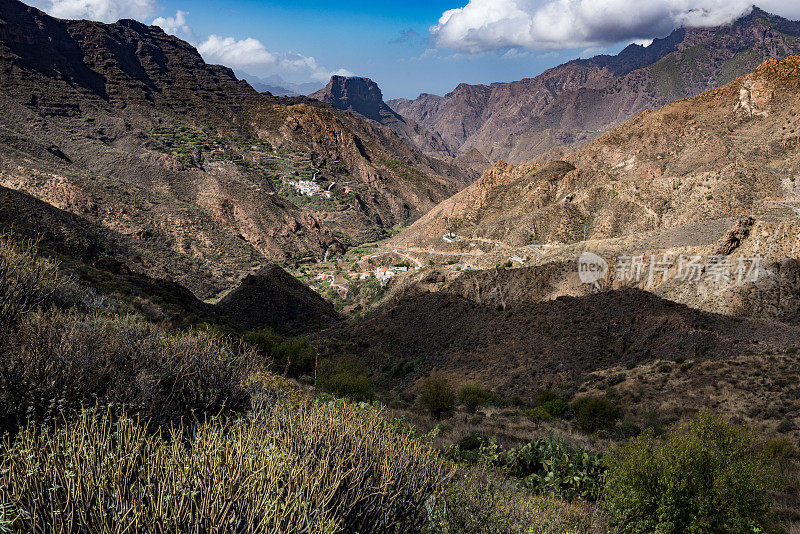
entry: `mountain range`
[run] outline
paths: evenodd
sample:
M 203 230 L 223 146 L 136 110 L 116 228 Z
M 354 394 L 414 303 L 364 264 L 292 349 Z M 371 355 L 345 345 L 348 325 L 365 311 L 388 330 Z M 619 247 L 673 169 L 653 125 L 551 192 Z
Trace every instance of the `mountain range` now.
M 389 101 L 388 105 L 399 114 L 431 132 L 439 134 L 447 145 L 462 154 L 475 149 L 492 162 L 502 159 L 514 163 L 524 163 L 554 148 L 580 146 L 647 109 L 656 109 L 678 99 L 690 97 L 728 82 L 755 69 L 764 59 L 800 53 L 800 22 L 792 22 L 754 7 L 750 13 L 728 25 L 708 28 L 679 28 L 663 39 L 655 39 L 648 47 L 632 44 L 615 56 L 604 55 L 572 61 L 548 70 L 537 76 L 513 82 L 488 85 L 461 84 L 445 96 L 422 94 L 414 100 L 398 99 Z
M 417 152 L 388 129 L 314 100 L 279 98 L 259 93 L 224 67 L 206 64 L 193 46 L 156 28 L 128 19 L 112 24 L 57 19 L 15 0 L 0 1 L 0 183 L 125 235 L 134 248 L 146 242 L 186 260 L 182 265 L 147 261 L 143 255 L 130 267 L 184 283 L 202 297 L 212 296 L 231 287 L 266 261 L 321 257 L 367 240 L 373 240 L 396 224 L 406 224 L 475 179 L 475 175 Z
M 278 75 L 272 75 L 265 77 L 260 77 L 240 70 L 235 72 L 239 78 L 247 81 L 253 88 L 259 92 L 268 92 L 274 96 L 299 96 L 308 95 L 320 89 L 321 83 L 313 82 L 293 83 L 286 80 Z

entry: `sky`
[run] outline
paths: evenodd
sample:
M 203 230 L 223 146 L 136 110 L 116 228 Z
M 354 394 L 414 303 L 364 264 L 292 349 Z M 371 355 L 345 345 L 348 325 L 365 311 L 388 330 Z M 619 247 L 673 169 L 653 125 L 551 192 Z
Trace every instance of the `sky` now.
M 366 76 L 378 82 L 386 98 L 414 98 L 421 93 L 445 94 L 461 83 L 475 84 L 512 81 L 537 75 L 546 69 L 579 57 L 616 53 L 630 43 L 647 44 L 654 38 L 663 37 L 679 26 L 723 25 L 748 12 L 752 0 L 407 0 L 392 1 L 340 0 L 336 1 L 308 0 L 280 1 L 256 0 L 25 0 L 59 18 L 83 18 L 112 23 L 120 18 L 131 18 L 159 26 L 196 46 L 206 61 L 230 66 L 242 77 L 279 78 L 292 83 L 314 82 L 321 88 L 333 74 Z M 762 9 L 795 20 L 800 19 L 800 0 L 761 0 L 758 4 Z

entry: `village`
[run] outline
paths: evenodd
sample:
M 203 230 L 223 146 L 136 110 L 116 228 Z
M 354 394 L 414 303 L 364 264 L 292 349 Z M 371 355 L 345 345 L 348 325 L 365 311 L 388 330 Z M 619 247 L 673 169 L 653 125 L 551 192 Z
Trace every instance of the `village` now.
M 318 183 L 311 180 L 293 180 L 285 179 L 285 182 L 296 189 L 300 193 L 305 196 L 311 197 L 316 196 L 322 196 L 328 199 L 332 199 L 333 195 L 332 191 L 321 188 L 323 187 Z
M 408 272 L 412 267 L 401 265 L 399 266 L 379 266 L 372 270 L 368 270 L 357 273 L 356 279 L 360 281 L 365 281 L 371 278 L 375 278 L 380 283 L 381 287 L 385 287 L 391 280 L 401 273 Z M 323 271 L 319 271 L 314 278 L 317 283 L 326 284 L 335 289 L 345 299 L 348 290 L 347 285 L 352 279 L 348 280 L 343 274 L 335 273 L 330 273 Z

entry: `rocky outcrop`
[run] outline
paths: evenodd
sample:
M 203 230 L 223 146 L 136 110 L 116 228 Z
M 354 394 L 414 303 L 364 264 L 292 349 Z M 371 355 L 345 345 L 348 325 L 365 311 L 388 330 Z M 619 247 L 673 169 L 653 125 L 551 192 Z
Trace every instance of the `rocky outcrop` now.
M 230 292 L 215 305 L 215 310 L 240 329 L 251 330 L 270 328 L 283 332 L 294 332 L 315 327 L 328 326 L 339 318 L 332 304 L 304 285 L 284 270 L 275 265 L 270 265 L 251 275 L 244 278 L 239 287 Z
M 384 120 L 391 119 L 402 122 L 402 119 L 384 103 L 382 93 L 377 84 L 369 78 L 356 77 L 332 76 L 326 87 L 308 96 L 328 103 L 339 109 L 352 111 L 372 120 L 383 123 Z
M 435 157 L 449 160 L 454 156 L 454 152 L 442 139 L 440 135 L 427 132 L 415 122 L 401 116 L 394 111 L 384 102 L 382 92 L 376 83 L 369 78 L 357 77 L 333 76 L 326 87 L 308 96 L 330 104 L 338 109 L 353 112 L 389 128 L 404 140 L 424 153 Z M 472 171 L 472 167 L 466 167 L 468 174 Z

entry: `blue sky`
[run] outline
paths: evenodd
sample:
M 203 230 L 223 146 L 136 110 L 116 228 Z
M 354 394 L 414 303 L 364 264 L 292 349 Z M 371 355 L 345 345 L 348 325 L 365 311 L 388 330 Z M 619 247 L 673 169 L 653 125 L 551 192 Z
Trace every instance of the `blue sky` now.
M 152 0 L 29 0 L 34 5 L 61 18 L 88 18 L 111 23 L 119 18 L 134 18 L 150 24 L 155 23 L 197 46 L 206 60 L 265 78 L 276 75 L 294 83 L 313 81 L 321 86 L 333 73 L 367 76 L 379 83 L 386 99 L 401 97 L 415 98 L 421 92 L 445 94 L 461 83 L 489 83 L 527 78 L 571 59 L 603 53 L 615 53 L 631 42 L 645 43 L 682 25 L 714 25 L 726 23 L 747 11 L 752 0 L 539 0 L 428 0 L 383 1 L 345 0 L 248 1 Z M 783 0 L 763 0 L 758 4 L 766 10 L 794 19 L 800 18 L 800 3 Z
M 515 55 L 494 51 L 474 55 L 436 48 L 427 30 L 437 22 L 443 12 L 457 5 L 450 1 L 367 2 L 359 1 L 325 2 L 321 1 L 281 2 L 250 1 L 240 2 L 196 2 L 189 0 L 160 1 L 164 14 L 174 14 L 177 9 L 188 11 L 187 21 L 196 35 L 204 37 L 215 33 L 240 39 L 251 36 L 259 40 L 271 51 L 282 53 L 297 53 L 314 58 L 319 65 L 331 71 L 343 69 L 356 75 L 370 77 L 378 83 L 387 99 L 401 97 L 415 98 L 421 92 L 445 94 L 461 83 L 488 83 L 513 80 L 535 75 L 546 69 L 578 56 L 582 50 L 529 52 Z M 296 82 L 308 80 L 308 72 L 274 69 L 284 78 Z M 258 69 L 243 67 L 243 71 L 258 74 Z

